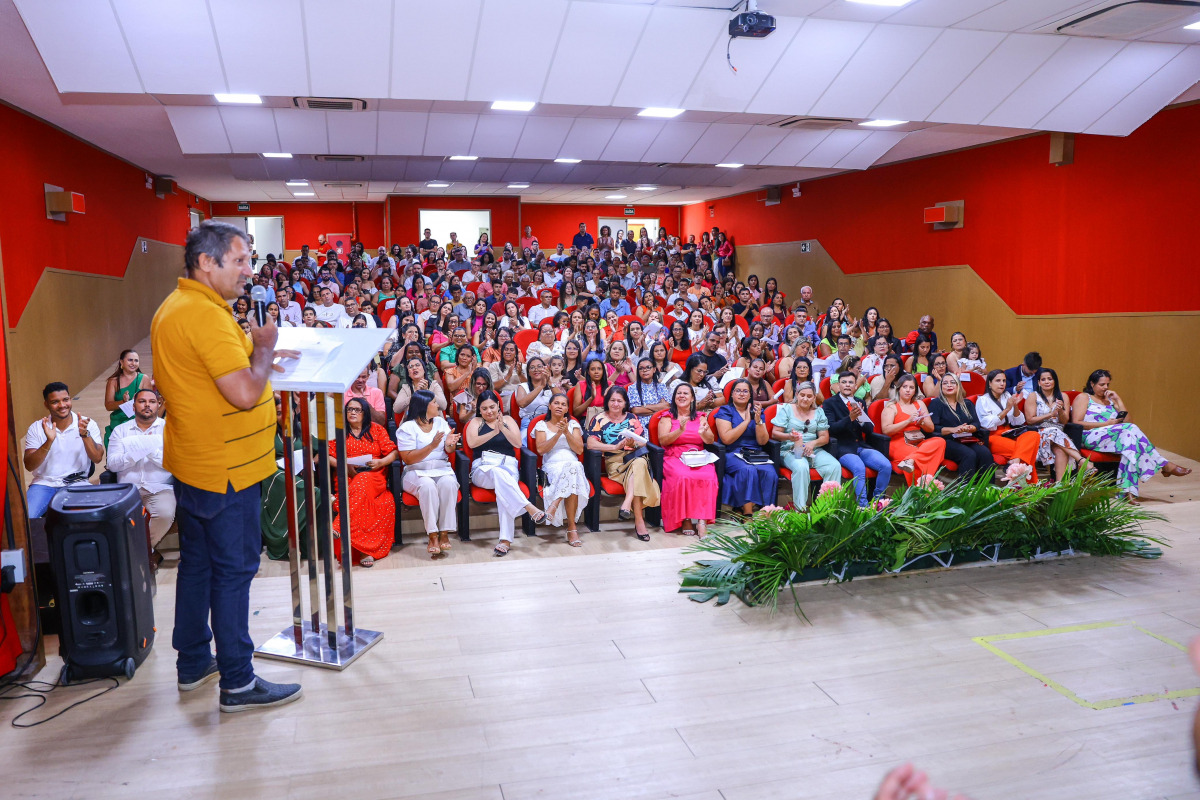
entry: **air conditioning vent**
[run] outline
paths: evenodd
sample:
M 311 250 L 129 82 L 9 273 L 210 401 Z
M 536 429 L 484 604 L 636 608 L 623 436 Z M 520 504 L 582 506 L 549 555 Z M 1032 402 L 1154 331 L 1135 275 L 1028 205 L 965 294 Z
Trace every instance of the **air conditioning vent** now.
M 321 184 L 326 188 L 362 188 L 364 184 L 359 182 L 330 182 Z
M 364 111 L 367 107 L 366 101 L 361 99 L 349 98 L 305 97 L 294 97 L 293 102 L 296 107 L 305 109 L 316 110 L 351 111 Z
M 597 186 L 589 187 L 588 191 L 592 191 L 597 192 L 601 191 L 608 192 L 623 190 L 628 187 L 621 185 L 617 185 L 615 186 Z
M 852 120 L 836 118 L 817 118 L 801 116 L 790 116 L 780 118 L 764 123 L 766 126 L 780 128 L 788 130 L 831 130 L 852 124 Z
M 1050 27 L 1057 33 L 1080 36 L 1126 38 L 1138 36 L 1191 19 L 1200 11 L 1200 3 L 1193 0 L 1129 0 L 1083 14 L 1065 22 L 1060 20 Z
M 335 163 L 341 163 L 360 162 L 365 160 L 364 156 L 354 155 L 315 155 L 314 159 L 320 162 Z

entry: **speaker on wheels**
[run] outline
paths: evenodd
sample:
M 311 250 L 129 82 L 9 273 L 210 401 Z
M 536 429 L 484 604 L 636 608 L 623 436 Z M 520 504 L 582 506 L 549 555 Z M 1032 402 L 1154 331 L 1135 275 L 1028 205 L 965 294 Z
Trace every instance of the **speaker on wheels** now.
M 147 531 L 139 491 L 130 484 L 94 485 L 83 483 L 65 487 L 54 496 L 45 518 L 60 617 L 60 650 L 64 663 L 60 683 L 82 678 L 123 675 L 130 679 L 153 647 L 155 632 L 152 604 L 154 581 L 146 551 Z

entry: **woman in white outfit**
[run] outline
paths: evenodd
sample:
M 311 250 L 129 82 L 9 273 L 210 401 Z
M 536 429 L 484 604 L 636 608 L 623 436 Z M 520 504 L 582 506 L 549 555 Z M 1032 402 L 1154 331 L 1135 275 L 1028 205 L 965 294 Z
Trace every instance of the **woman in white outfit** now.
M 569 407 L 567 394 L 559 391 L 550 398 L 548 415 L 533 426 L 537 451 L 542 457 L 543 467 L 549 483 L 544 492 L 547 519 L 553 526 L 562 526 L 565 520 L 567 527 L 568 544 L 574 547 L 581 546 L 576 524 L 588 501 L 589 487 L 579 456 L 584 452 L 583 429 L 568 413 Z
M 545 514 L 534 506 L 520 489 L 516 454 L 521 446 L 521 433 L 516 421 L 501 412 L 500 400 L 495 392 L 483 392 L 477 401 L 477 416 L 468 423 L 465 430 L 466 442 L 472 451 L 471 483 L 476 486 L 496 492 L 499 521 L 499 540 L 493 555 L 503 556 L 508 553 L 514 538 L 514 520 L 527 512 L 537 524 L 545 520 Z
M 449 454 L 455 451 L 460 437 L 452 433 L 445 419 L 437 413 L 434 395 L 425 389 L 414 392 L 408 405 L 407 416 L 396 432 L 397 446 L 403 463 L 402 484 L 404 491 L 418 498 L 423 521 L 429 538 L 428 551 L 435 559 L 451 548 L 449 533 L 457 528 L 456 513 L 459 487 L 449 460 Z

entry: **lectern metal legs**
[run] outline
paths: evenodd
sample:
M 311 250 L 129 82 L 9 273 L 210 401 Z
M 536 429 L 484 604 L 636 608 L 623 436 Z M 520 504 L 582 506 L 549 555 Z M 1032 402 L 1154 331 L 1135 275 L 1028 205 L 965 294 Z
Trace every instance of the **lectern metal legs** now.
M 383 637 L 382 633 L 354 627 L 346 444 L 342 394 L 295 392 L 300 425 L 296 425 L 292 406 L 293 392 L 282 392 L 283 414 L 285 490 L 290 554 L 289 559 L 293 613 L 292 625 L 255 649 L 258 656 L 342 670 Z M 341 519 L 340 560 L 344 626 L 337 626 L 335 565 L 332 492 L 336 490 Z M 292 434 L 298 430 L 303 460 L 303 490 L 297 493 Z M 303 504 L 308 545 L 307 553 L 300 553 L 298 502 Z M 308 584 L 309 619 L 304 619 L 302 577 Z M 325 588 L 325 618 L 323 622 L 320 598 L 321 578 Z M 334 460 L 329 457 L 330 440 L 334 445 Z M 308 558 L 308 571 L 303 570 L 302 557 Z

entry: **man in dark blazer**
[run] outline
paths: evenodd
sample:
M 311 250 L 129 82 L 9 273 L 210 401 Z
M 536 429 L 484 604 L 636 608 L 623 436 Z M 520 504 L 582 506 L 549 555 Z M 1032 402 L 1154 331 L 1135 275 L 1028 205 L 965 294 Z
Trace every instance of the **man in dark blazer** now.
M 874 433 L 874 428 L 862 404 L 853 398 L 857 377 L 852 372 L 842 372 L 837 377 L 837 393 L 822 405 L 830 425 L 829 432 L 831 439 L 837 441 L 838 459 L 841 465 L 852 473 L 857 498 L 860 506 L 866 507 L 868 482 L 866 472 L 868 468 L 877 472 L 874 499 L 882 497 L 891 477 L 892 467 L 889 457 L 867 445 L 868 437 Z
M 1042 359 L 1039 353 L 1035 351 L 1026 354 L 1021 364 L 1004 370 L 1006 378 L 1006 391 L 1011 394 L 1018 391 L 1027 392 L 1035 389 L 1032 383 L 1033 376 L 1042 365 Z

